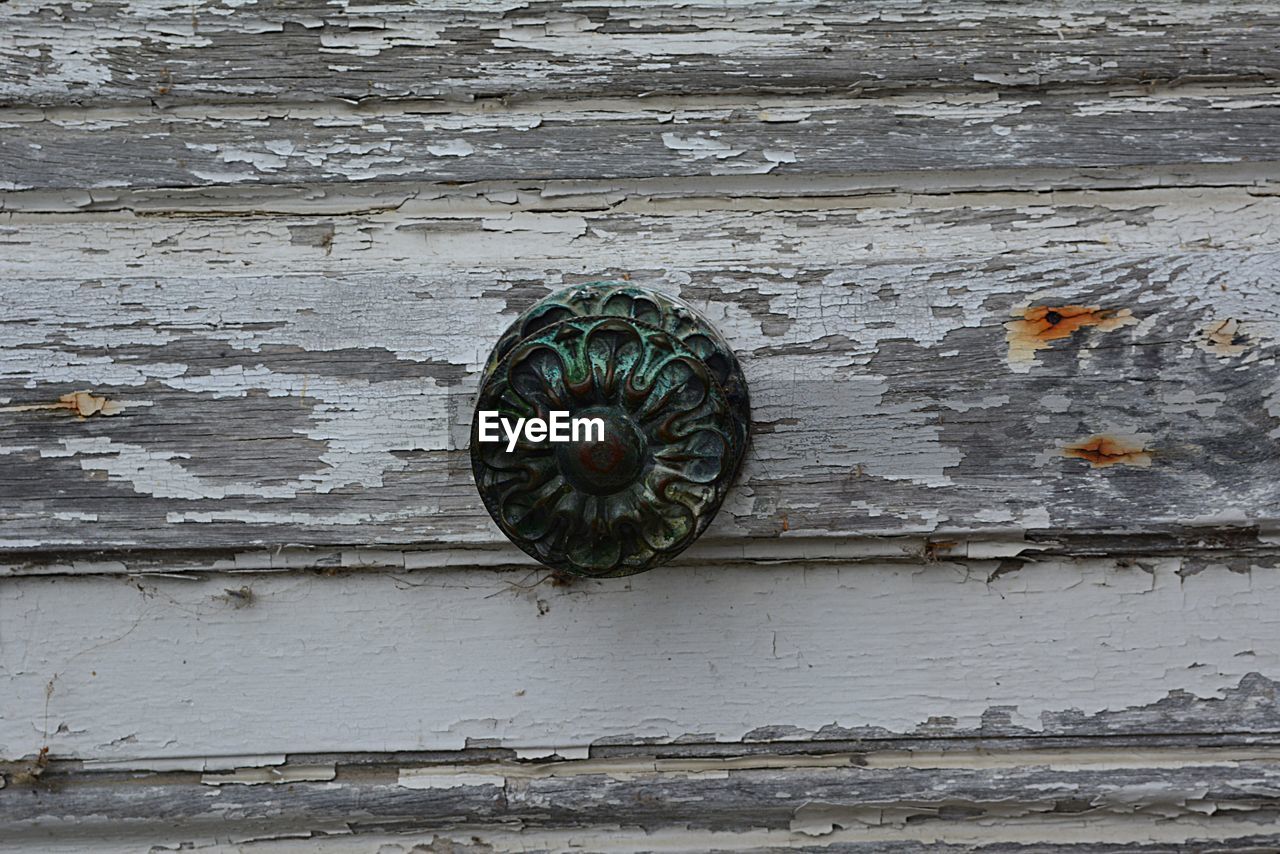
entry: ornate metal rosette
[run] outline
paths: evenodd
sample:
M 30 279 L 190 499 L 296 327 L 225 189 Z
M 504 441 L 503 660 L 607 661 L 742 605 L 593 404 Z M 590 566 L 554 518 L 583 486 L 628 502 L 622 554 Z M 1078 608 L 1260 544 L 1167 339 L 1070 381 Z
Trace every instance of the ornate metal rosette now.
M 600 577 L 626 575 L 646 570 L 675 556 L 698 537 L 715 516 L 742 461 L 749 435 L 749 405 L 745 380 L 729 346 L 692 308 L 668 296 L 630 285 L 599 284 L 576 287 L 553 294 L 520 316 L 499 340 L 485 368 L 471 436 L 472 465 L 477 487 L 491 515 L 511 541 L 545 565 L 580 575 Z M 568 412 L 573 418 L 599 418 L 605 425 L 603 441 L 533 442 L 523 435 L 511 451 L 506 441 L 479 442 L 479 412 L 493 410 L 513 424 L 519 418 L 549 419 L 552 411 Z

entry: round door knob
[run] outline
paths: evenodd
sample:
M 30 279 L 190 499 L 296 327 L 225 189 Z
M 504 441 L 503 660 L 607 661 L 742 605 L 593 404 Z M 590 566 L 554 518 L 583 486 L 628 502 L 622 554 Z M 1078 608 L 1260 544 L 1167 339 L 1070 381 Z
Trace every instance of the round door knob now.
M 630 284 L 599 283 L 569 288 L 550 295 L 519 316 L 496 344 L 483 371 L 471 436 L 471 459 L 476 485 L 486 508 L 506 536 L 527 553 L 550 568 L 593 577 L 630 575 L 667 561 L 689 546 L 708 526 L 723 501 L 740 466 L 749 440 L 750 412 L 746 382 L 731 348 L 705 318 L 677 298 Z

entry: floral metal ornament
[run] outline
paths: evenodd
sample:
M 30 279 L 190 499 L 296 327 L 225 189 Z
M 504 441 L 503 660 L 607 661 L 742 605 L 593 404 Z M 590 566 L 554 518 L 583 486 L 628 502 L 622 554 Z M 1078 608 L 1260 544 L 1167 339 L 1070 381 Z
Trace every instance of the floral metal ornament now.
M 579 575 L 608 578 L 641 572 L 673 558 L 704 532 L 722 503 L 741 464 L 749 438 L 750 413 L 746 382 L 733 352 L 713 327 L 692 308 L 673 297 L 633 285 L 601 283 L 570 288 L 551 295 L 522 314 L 498 341 L 485 367 L 471 435 L 471 458 L 476 485 L 490 515 L 513 542 L 544 565 Z M 508 442 L 480 442 L 480 413 L 488 411 L 509 420 L 548 419 L 554 411 L 603 422 L 603 436 L 577 436 L 575 441 L 535 441 L 525 435 Z

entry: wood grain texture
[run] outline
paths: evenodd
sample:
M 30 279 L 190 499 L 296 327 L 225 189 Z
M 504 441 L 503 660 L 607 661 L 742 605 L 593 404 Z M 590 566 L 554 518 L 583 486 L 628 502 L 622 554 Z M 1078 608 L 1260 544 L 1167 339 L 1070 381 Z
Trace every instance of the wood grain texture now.
M 76 8 L 35 0 L 14 0 L 0 7 L 0 97 L 11 102 L 68 103 L 411 98 L 480 99 L 531 95 L 782 93 L 958 86 L 1009 86 L 1186 79 L 1276 79 L 1280 17 L 1272 3 L 1134 5 L 1116 2 L 926 4 L 909 0 L 847 5 L 785 0 L 762 3 L 575 2 L 365 3 L 306 0 L 235 3 L 107 0 Z
M 1277 811 L 1280 736 L 1275 629 L 1278 568 L 1274 555 L 1230 568 L 1209 559 L 1045 560 L 1011 571 L 1002 561 L 944 561 L 925 567 L 660 570 L 628 580 L 528 587 L 519 574 L 476 571 L 315 575 L 23 579 L 0 586 L 6 638 L 0 662 L 14 700 L 0 721 L 0 797 L 1 851 L 129 851 L 155 845 L 258 850 L 423 851 L 656 850 L 948 851 L 1267 850 Z M 294 743 L 370 750 L 366 753 L 294 751 Z
M 1268 837 L 1260 834 L 1277 816 L 1280 765 L 1275 748 L 1138 750 L 1122 754 L 1093 750 L 981 752 L 952 749 L 937 753 L 873 750 L 860 753 L 745 757 L 723 760 L 669 760 L 419 763 L 406 756 L 373 763 L 288 764 L 238 771 L 239 785 L 228 774 L 87 772 L 71 775 L 49 768 L 35 784 L 0 794 L 9 843 L 46 846 L 92 840 L 95 850 L 150 844 L 199 849 L 221 840 L 259 840 L 267 850 L 289 837 L 305 837 L 312 850 L 399 852 L 420 841 L 414 851 L 609 850 L 1005 851 L 1038 839 L 1056 843 L 1048 851 L 1119 848 L 1123 843 L 1184 844 L 1197 839 L 1228 845 L 1263 844 Z
M 739 486 L 709 535 L 710 541 L 922 534 L 945 540 L 987 535 L 1179 534 L 1235 525 L 1258 545 L 1273 533 L 1278 506 L 1277 259 L 1266 236 L 1280 226 L 1280 203 L 1245 189 L 1055 195 L 978 195 L 957 199 L 823 201 L 810 211 L 724 210 L 540 213 L 491 207 L 445 215 L 401 211 L 373 217 L 140 218 L 129 216 L 11 216 L 3 271 L 16 286 L 4 314 L 0 443 L 8 474 L 1 492 L 9 551 L 324 545 L 490 544 L 501 540 L 477 501 L 464 449 L 477 368 L 508 321 L 550 287 L 602 277 L 623 277 L 678 293 L 707 311 L 740 352 L 752 387 L 756 436 Z M 1098 306 L 1100 313 L 1053 328 L 1026 307 Z M 79 416 L 62 397 L 81 390 L 114 403 L 118 414 Z M 1136 444 L 1133 455 L 1105 459 L 1085 447 L 1099 434 Z
M 1275 162 L 1280 156 L 1274 128 L 1280 120 L 1280 91 L 1272 86 L 1193 86 L 1034 93 L 913 93 L 880 98 L 740 99 L 728 98 L 565 100 L 514 105 L 445 106 L 427 102 L 350 108 L 285 104 L 215 107 L 66 110 L 9 109 L 0 112 L 0 189 L 54 188 L 177 187 L 256 183 L 395 181 L 441 183 L 505 180 L 536 181 L 771 174 L 802 177 L 916 170 L 936 171 L 999 168 L 1088 168 L 1212 162 Z
M 1186 850 L 1212 854 L 1271 854 L 1280 837 L 1258 831 L 1244 820 L 1239 825 L 1211 819 L 1177 825 L 1139 819 L 1086 821 L 1088 829 L 1070 836 L 1080 841 L 1062 841 L 1065 830 L 1060 823 L 1036 824 L 1005 831 L 952 833 L 940 839 L 927 829 L 906 841 L 893 832 L 842 831 L 822 840 L 808 840 L 788 832 L 751 831 L 695 832 L 680 830 L 637 832 L 614 828 L 575 828 L 557 832 L 515 831 L 487 828 L 470 828 L 454 832 L 376 833 L 352 838 L 344 834 L 297 839 L 268 833 L 236 844 L 237 852 L 344 852 L 348 854 L 428 854 L 490 854 L 494 852 L 552 852 L 587 847 L 593 851 L 624 852 L 672 851 L 681 852 L 769 851 L 774 852 L 881 854 L 1026 854 L 1029 850 L 1041 854 L 1172 854 Z M 48 851 L 76 851 L 81 842 L 75 840 L 66 847 L 44 848 Z M 226 848 L 217 843 L 195 845 L 195 850 L 218 850 Z
M 581 756 L 583 750 L 609 744 L 825 741 L 837 746 L 861 739 L 1018 738 L 1121 736 L 1232 738 L 1241 745 L 1280 731 L 1274 679 L 1280 674 L 1280 578 L 1274 554 L 1233 561 L 1215 557 L 948 561 L 904 565 L 661 568 L 629 580 L 554 585 L 536 572 L 495 572 L 466 567 L 418 573 L 357 572 L 7 578 L 0 587 L 6 642 L 0 652 L 7 701 L 0 725 L 0 756 L 35 758 L 43 746 L 56 758 L 117 762 L 115 767 L 208 770 L 273 761 L 252 758 L 302 753 L 416 751 L 502 746 L 522 756 Z
M 1274 3 L 1129 4 L 712 2 L 220 2 L 0 2 L 0 689 L 0 851 L 199 850 L 390 852 L 598 851 L 1065 852 L 1276 850 L 1280 806 L 1280 273 L 1278 10 Z M 681 295 L 704 310 L 738 349 L 752 386 L 756 437 L 741 480 L 710 533 L 676 563 L 633 579 L 565 584 L 528 565 L 493 527 L 474 493 L 464 448 L 477 369 L 506 323 L 551 288 L 620 277 Z
M 1114 198 L 1131 191 L 1165 190 L 1160 209 L 1177 200 L 1188 214 L 1203 199 L 1199 215 L 1203 222 L 1216 213 L 1217 190 L 1230 189 L 1255 197 L 1274 195 L 1275 164 L 1242 162 L 1232 163 L 1195 163 L 1078 169 L 1068 167 L 905 171 L 803 177 L 767 174 L 706 176 L 694 178 L 587 179 L 546 182 L 485 180 L 460 184 L 366 181 L 347 183 L 232 184 L 202 187 L 153 188 L 107 187 L 0 191 L 0 217 L 30 228 L 51 220 L 13 215 L 87 213 L 145 216 L 159 230 L 169 217 L 224 217 L 232 214 L 366 217 L 365 228 L 373 228 L 378 216 L 397 212 L 451 214 L 497 213 L 652 212 L 714 215 L 725 210 L 752 211 L 761 216 L 827 208 L 913 206 L 971 201 L 979 193 L 1004 193 L 1027 202 L 1074 204 L 1088 193 L 1110 193 Z M 928 235 L 898 230 L 908 241 Z

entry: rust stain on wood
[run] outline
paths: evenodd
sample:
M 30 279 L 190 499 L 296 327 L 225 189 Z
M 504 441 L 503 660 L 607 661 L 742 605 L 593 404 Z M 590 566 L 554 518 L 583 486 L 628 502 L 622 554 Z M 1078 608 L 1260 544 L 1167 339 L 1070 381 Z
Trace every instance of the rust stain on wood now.
M 1095 434 L 1067 445 L 1062 450 L 1062 456 L 1087 460 L 1095 469 L 1120 464 L 1144 468 L 1149 467 L 1152 461 L 1151 451 L 1145 447 L 1143 442 L 1136 437 L 1110 434 Z
M 1202 328 L 1196 343 L 1201 350 L 1224 358 L 1239 355 L 1247 349 L 1248 338 L 1240 322 L 1232 317 L 1221 320 L 1214 320 Z
M 1094 306 L 1071 305 L 1055 306 L 1040 305 L 1014 311 L 1018 319 L 1006 322 L 1009 364 L 1026 371 L 1035 360 L 1035 352 L 1051 346 L 1051 342 L 1071 337 L 1077 331 L 1091 326 L 1103 331 L 1109 331 L 1137 323 L 1129 309 L 1110 310 Z
M 123 404 L 87 391 L 77 391 L 62 395 L 57 402 L 40 404 L 31 404 L 0 407 L 0 412 L 23 412 L 49 410 L 68 410 L 81 418 L 87 418 L 94 415 L 109 416 L 117 414 L 125 408 Z

